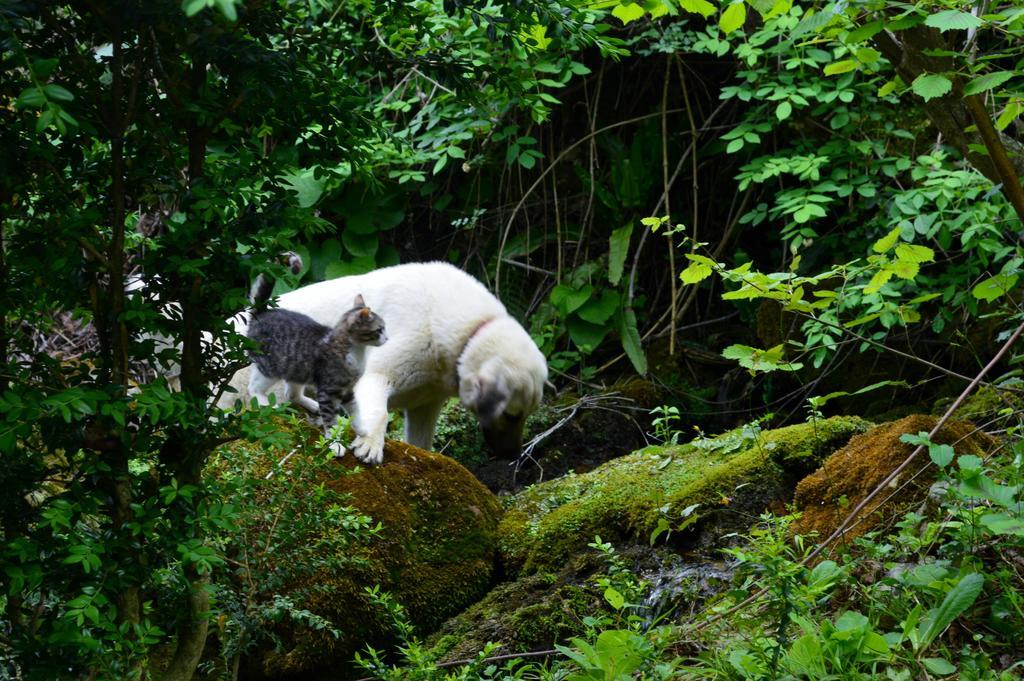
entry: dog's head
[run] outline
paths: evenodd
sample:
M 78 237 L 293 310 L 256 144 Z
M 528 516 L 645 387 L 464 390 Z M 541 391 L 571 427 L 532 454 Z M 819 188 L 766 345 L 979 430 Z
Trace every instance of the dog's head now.
M 539 405 L 547 375 L 546 361 L 526 331 L 513 318 L 504 318 L 487 323 L 467 344 L 459 363 L 460 399 L 463 405 L 475 413 L 480 424 L 488 447 L 498 455 L 507 458 L 515 458 L 521 453 L 523 430 L 526 418 Z

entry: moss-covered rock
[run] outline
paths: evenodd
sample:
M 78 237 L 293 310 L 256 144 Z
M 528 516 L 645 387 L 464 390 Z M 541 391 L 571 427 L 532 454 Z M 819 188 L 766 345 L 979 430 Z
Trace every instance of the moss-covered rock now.
M 1003 415 L 1010 416 L 1016 412 L 1018 418 L 1000 426 L 1015 425 L 1024 409 L 1024 400 L 1019 393 L 1000 389 L 993 386 L 981 386 L 968 396 L 952 415 L 954 419 L 974 422 L 985 427 L 992 422 L 1000 422 Z M 948 397 L 936 401 L 933 410 L 933 415 L 942 415 L 954 401 L 955 397 Z
M 797 485 L 794 502 L 803 515 L 792 527 L 796 534 L 817 533 L 821 538 L 830 535 L 846 515 L 906 458 L 915 447 L 900 441 L 900 436 L 907 433 L 930 432 L 938 420 L 932 416 L 912 415 L 897 421 L 880 425 L 855 438 L 825 461 L 824 465 Z M 860 522 L 850 529 L 848 537 L 859 536 L 884 520 L 896 518 L 923 499 L 936 475 L 936 468 L 930 464 L 926 453 L 891 484 L 892 494 L 882 494 L 860 514 Z M 993 447 L 992 439 L 968 423 L 951 421 L 946 423 L 933 439 L 935 443 L 952 445 L 958 454 L 982 454 Z
M 370 604 L 363 589 L 379 585 L 405 607 L 413 623 L 428 631 L 485 594 L 491 583 L 495 563 L 496 529 L 501 512 L 499 500 L 453 459 L 419 449 L 400 442 L 387 441 L 383 465 L 366 467 L 347 475 L 359 464 L 350 454 L 327 468 L 317 483 L 348 496 L 348 504 L 382 525 L 380 535 L 369 542 L 360 561 L 342 573 L 316 574 L 311 581 L 317 586 L 311 590 L 308 584 L 296 585 L 296 593 L 309 594 L 295 604 L 327 619 L 344 634 L 340 639 L 305 628 L 291 628 L 285 623 L 279 633 L 284 649 L 255 653 L 244 664 L 246 678 L 345 678 L 353 654 L 368 642 L 380 644 L 386 640 L 390 628 L 377 608 Z M 255 454 L 257 470 L 262 464 L 267 470 L 282 461 L 282 451 L 264 450 Z M 232 456 L 229 448 L 221 456 Z
M 502 559 L 510 570 L 530 573 L 560 565 L 599 534 L 604 540 L 647 539 L 662 517 L 677 518 L 682 509 L 697 503 L 701 519 L 695 526 L 709 539 L 727 530 L 737 519 L 746 524 L 747 514 L 761 511 L 773 502 L 787 500 L 793 484 L 853 435 L 866 430 L 868 423 L 858 418 L 839 417 L 772 430 L 739 429 L 713 439 L 675 447 L 649 447 L 607 463 L 584 475 L 571 475 L 531 487 L 511 499 L 498 531 Z

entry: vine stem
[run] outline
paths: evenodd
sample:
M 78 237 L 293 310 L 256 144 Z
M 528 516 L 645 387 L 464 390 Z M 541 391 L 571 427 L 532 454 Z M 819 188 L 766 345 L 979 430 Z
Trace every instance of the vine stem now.
M 858 514 L 863 510 L 907 468 L 926 447 L 919 445 L 906 457 L 906 459 L 875 487 L 842 521 L 834 532 L 805 557 L 801 560 L 800 565 L 805 566 L 841 537 L 854 522 Z M 985 375 L 1001 360 L 1024 331 L 1023 321 L 996 354 L 978 373 L 939 419 L 928 435 L 929 441 L 949 421 L 952 415 L 981 382 Z M 743 601 L 725 611 L 718 613 L 704 621 L 694 625 L 692 631 L 699 631 L 753 603 L 766 593 L 767 589 L 762 587 Z

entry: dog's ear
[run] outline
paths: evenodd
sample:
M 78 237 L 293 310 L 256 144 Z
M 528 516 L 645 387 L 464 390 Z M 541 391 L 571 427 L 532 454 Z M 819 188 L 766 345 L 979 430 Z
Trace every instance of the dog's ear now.
M 355 296 L 353 307 L 366 307 L 364 299 L 360 293 Z

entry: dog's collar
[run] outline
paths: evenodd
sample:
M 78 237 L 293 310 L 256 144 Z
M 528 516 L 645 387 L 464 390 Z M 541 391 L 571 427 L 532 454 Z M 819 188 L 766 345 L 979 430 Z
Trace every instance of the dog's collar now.
M 455 367 L 456 381 L 456 386 L 458 386 L 459 382 L 458 370 L 467 347 L 474 337 L 486 326 L 497 318 L 490 318 L 478 323 L 466 339 L 456 359 Z

